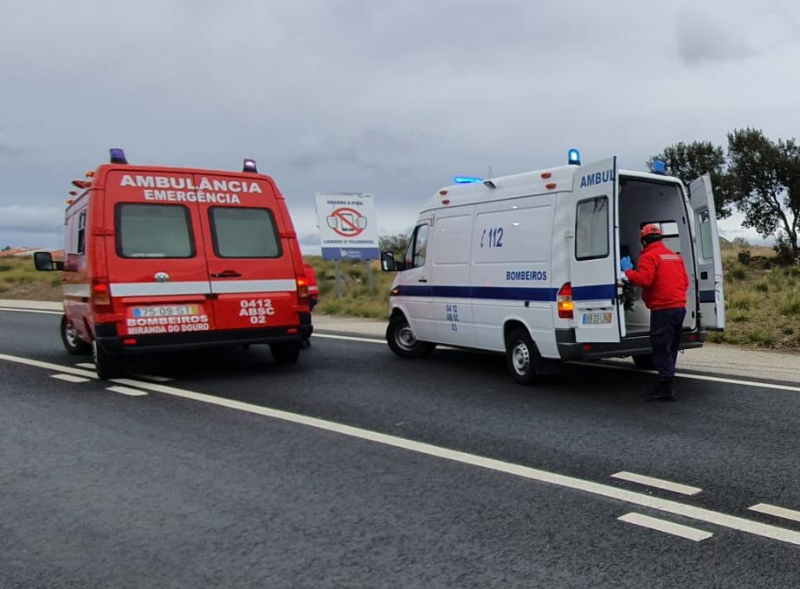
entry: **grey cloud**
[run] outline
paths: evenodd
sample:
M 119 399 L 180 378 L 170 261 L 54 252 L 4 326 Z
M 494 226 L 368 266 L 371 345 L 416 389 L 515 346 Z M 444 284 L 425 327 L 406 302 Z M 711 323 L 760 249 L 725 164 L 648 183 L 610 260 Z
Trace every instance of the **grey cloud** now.
M 759 52 L 747 43 L 740 32 L 733 29 L 731 24 L 726 24 L 708 15 L 689 9 L 683 9 L 679 14 L 677 21 L 677 49 L 680 59 L 689 65 L 694 66 L 709 62 L 723 62 L 738 61 L 755 55 Z
M 11 205 L 7 206 L 0 206 L 0 230 L 18 233 L 38 233 L 51 234 L 63 224 L 63 209 L 53 206 L 36 206 Z
M 17 141 L 10 137 L 1 133 L 0 134 L 0 157 L 7 158 L 18 158 L 24 155 L 25 149 L 21 142 Z

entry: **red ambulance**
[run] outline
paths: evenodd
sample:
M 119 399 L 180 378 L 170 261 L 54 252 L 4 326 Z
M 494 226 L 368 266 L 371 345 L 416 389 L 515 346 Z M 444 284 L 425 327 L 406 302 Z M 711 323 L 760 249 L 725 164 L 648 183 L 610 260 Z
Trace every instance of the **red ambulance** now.
M 281 365 L 297 362 L 301 343 L 312 332 L 308 286 L 298 241 L 284 198 L 271 177 L 257 173 L 255 161 L 246 159 L 241 173 L 194 169 L 129 165 L 122 150 L 111 149 L 111 163 L 100 166 L 83 181 L 72 182 L 81 189 L 66 210 L 64 262 L 55 262 L 45 251 L 35 256 L 37 270 L 63 270 L 64 304 L 61 333 L 65 348 L 74 355 L 92 352 L 99 377 L 112 378 L 125 374 L 125 358 L 129 354 L 209 347 L 269 344 L 274 360 Z

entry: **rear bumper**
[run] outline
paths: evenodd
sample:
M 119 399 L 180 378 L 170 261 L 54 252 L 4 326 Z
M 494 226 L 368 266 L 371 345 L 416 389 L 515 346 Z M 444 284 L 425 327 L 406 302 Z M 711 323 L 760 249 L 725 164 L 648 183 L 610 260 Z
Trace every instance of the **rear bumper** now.
M 170 351 L 222 347 L 233 347 L 254 344 L 270 344 L 286 342 L 298 342 L 311 336 L 313 330 L 310 313 L 302 313 L 300 325 L 252 329 L 228 330 L 167 334 L 118 336 L 116 324 L 99 324 L 95 326 L 97 347 L 109 355 L 148 353 L 159 351 Z M 135 340 L 133 344 L 124 344 L 123 340 Z
M 595 343 L 587 344 L 575 342 L 575 333 L 573 329 L 556 329 L 556 337 L 558 350 L 561 359 L 566 361 L 585 360 L 596 360 L 604 358 L 628 356 L 653 353 L 649 335 L 625 337 L 620 343 Z M 706 331 L 683 331 L 681 338 L 680 349 L 701 348 L 706 338 Z

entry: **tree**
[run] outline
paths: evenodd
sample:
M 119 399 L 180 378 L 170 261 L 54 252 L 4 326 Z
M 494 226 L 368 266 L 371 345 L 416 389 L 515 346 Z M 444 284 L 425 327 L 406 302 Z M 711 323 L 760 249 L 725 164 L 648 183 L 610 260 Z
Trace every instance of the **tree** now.
M 794 139 L 773 141 L 766 137 L 761 130 L 746 128 L 728 133 L 728 151 L 730 184 L 737 208 L 745 215 L 744 226 L 755 228 L 762 237 L 776 235 L 779 252 L 783 251 L 784 262 L 800 261 L 800 244 L 797 239 L 800 232 L 800 148 Z
M 654 160 L 658 159 L 665 162 L 668 174 L 679 178 L 686 185 L 700 176 L 706 173 L 710 174 L 714 193 L 715 206 L 717 217 L 722 218 L 728 217 L 731 213 L 731 180 L 725 169 L 726 160 L 723 148 L 706 141 L 696 141 L 688 144 L 681 142 L 665 148 L 663 152 L 650 158 L 647 163 L 652 170 Z
M 402 258 L 406 251 L 409 240 L 409 235 L 397 234 L 399 235 L 385 236 L 379 237 L 379 246 L 381 251 L 390 251 L 394 253 L 396 258 Z

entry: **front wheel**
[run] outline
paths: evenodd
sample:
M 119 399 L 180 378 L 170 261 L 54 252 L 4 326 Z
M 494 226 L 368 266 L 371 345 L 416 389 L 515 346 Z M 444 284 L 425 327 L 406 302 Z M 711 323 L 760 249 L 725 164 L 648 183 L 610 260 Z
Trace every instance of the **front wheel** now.
M 386 333 L 387 342 L 391 350 L 400 357 L 407 358 L 419 358 L 424 357 L 432 353 L 436 346 L 436 344 L 421 341 L 417 339 L 406 319 L 402 316 L 396 316 L 390 320 Z
M 61 320 L 60 331 L 62 342 L 68 352 L 74 355 L 88 355 L 92 350 L 91 345 L 80 338 L 71 322 L 67 318 L 64 314 Z
M 526 329 L 519 328 L 510 333 L 506 341 L 506 358 L 509 371 L 516 382 L 523 385 L 532 385 L 538 380 L 538 376 L 536 372 L 536 361 L 538 353 L 535 345 Z
M 276 363 L 280 365 L 286 365 L 296 363 L 299 358 L 300 352 L 300 342 L 283 342 L 281 343 L 270 344 L 270 351 Z
M 105 380 L 117 378 L 124 376 L 126 372 L 125 365 L 125 358 L 121 355 L 111 355 L 100 349 L 95 341 L 92 346 L 95 367 L 99 378 Z

